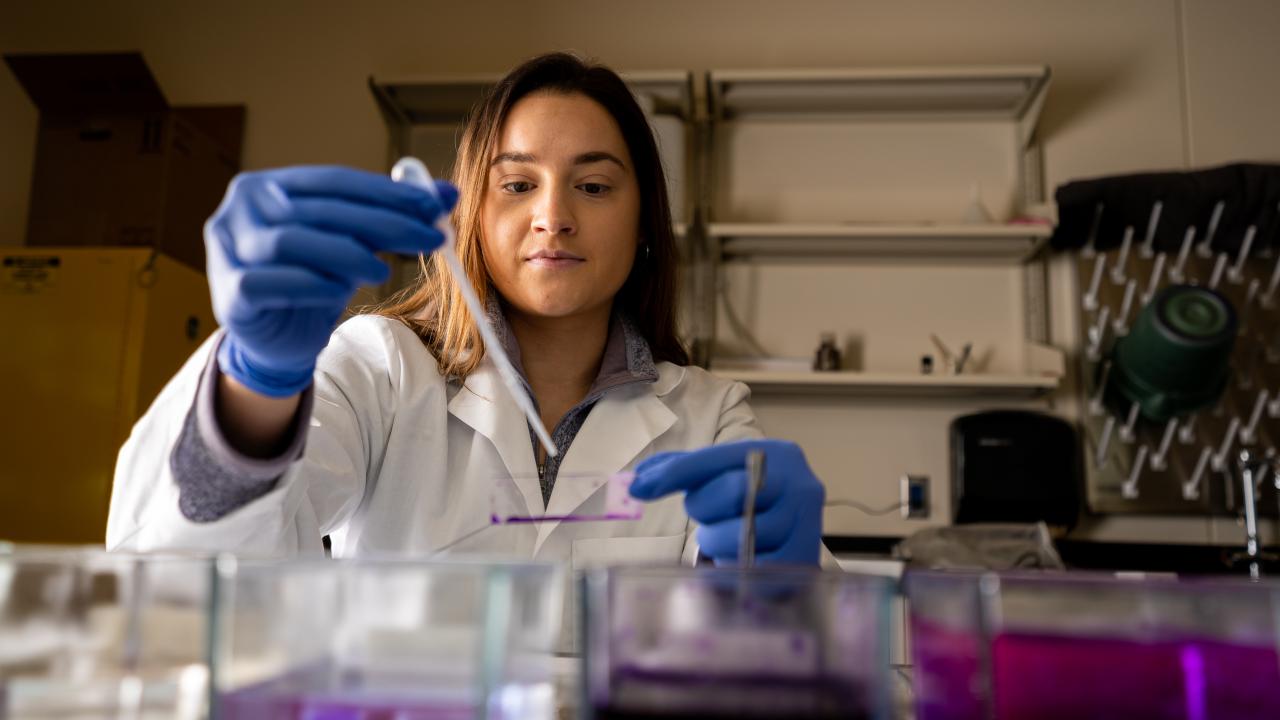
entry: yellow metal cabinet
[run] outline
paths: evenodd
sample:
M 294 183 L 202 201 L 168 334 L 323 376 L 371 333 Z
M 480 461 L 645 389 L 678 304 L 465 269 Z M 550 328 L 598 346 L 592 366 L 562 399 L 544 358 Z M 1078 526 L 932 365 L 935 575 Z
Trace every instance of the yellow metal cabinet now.
M 0 539 L 25 542 L 102 543 L 115 459 L 133 424 L 179 366 L 215 328 L 205 276 L 163 255 L 143 248 L 21 248 L 0 249 L 0 376 L 4 395 L 0 415 Z

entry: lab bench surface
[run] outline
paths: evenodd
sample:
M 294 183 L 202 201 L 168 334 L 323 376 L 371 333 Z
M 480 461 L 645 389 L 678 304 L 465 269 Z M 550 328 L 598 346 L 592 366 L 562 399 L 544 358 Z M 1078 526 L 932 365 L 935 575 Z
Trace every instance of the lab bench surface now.
M 1147 543 L 1125 543 L 1059 539 L 1054 541 L 1055 548 L 1069 569 L 1114 572 L 1174 573 L 1181 575 L 1222 575 L 1247 577 L 1247 567 L 1235 561 L 1244 546 Z M 892 561 L 893 548 L 904 538 L 887 536 L 865 537 L 830 536 L 823 539 L 826 546 L 839 559 Z M 1273 561 L 1262 564 L 1263 575 L 1280 575 L 1280 562 Z

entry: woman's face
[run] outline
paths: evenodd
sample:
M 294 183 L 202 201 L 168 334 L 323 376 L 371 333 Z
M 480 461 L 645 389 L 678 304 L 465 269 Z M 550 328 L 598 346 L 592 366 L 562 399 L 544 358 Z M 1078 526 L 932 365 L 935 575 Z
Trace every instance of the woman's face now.
M 514 104 L 499 134 L 498 144 L 490 165 L 482 209 L 482 244 L 487 269 L 498 292 L 516 312 L 534 316 L 562 318 L 608 312 L 613 298 L 628 277 L 637 251 L 640 196 L 630 154 L 615 120 L 601 105 L 581 94 L 535 92 Z

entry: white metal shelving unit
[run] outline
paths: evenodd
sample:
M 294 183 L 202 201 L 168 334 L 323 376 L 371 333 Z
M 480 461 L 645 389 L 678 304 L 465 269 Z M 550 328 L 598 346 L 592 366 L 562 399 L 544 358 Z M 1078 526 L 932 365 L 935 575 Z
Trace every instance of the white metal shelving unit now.
M 819 395 L 957 397 L 1038 397 L 1056 389 L 1061 378 L 1053 376 L 978 374 L 957 376 L 843 372 L 778 372 L 735 370 L 717 370 L 718 375 L 745 383 L 758 393 L 814 394 Z
M 801 139 L 808 135 L 844 138 L 841 128 L 853 127 L 888 137 L 911 153 L 910 139 L 894 135 L 900 127 L 927 139 L 933 125 L 959 123 L 961 128 L 996 125 L 995 137 L 1016 161 L 1007 170 L 1013 215 L 1040 198 L 1039 148 L 1034 131 L 1051 76 L 1046 66 L 896 69 L 710 71 L 707 80 L 709 127 L 703 146 L 710 152 L 705 193 L 707 258 L 703 287 L 717 288 L 726 269 L 740 262 L 844 262 L 848 263 L 1024 266 L 1028 275 L 1025 302 L 1029 318 L 1026 341 L 1044 341 L 1044 333 L 1032 327 L 1047 315 L 1042 294 L 1044 268 L 1038 261 L 1052 228 L 1030 223 L 965 224 L 937 210 L 939 202 L 926 196 L 917 217 L 862 217 L 854 207 L 850 216 L 837 217 L 839 198 L 820 207 L 797 201 L 787 206 L 788 181 L 803 186 L 810 172 L 823 177 L 812 185 L 818 195 L 833 173 L 822 174 L 827 158 L 810 156 L 781 171 L 792 175 L 774 186 L 749 187 L 735 196 L 732 184 L 752 185 L 772 169 L 752 156 L 771 156 L 759 139 L 769 132 Z M 851 373 L 766 373 L 718 369 L 713 352 L 708 362 L 713 371 L 771 392 L 865 394 L 1008 396 L 1051 392 L 1059 378 L 1028 367 L 1026 373 L 957 376 L 923 375 L 894 370 Z M 703 344 L 714 348 L 718 292 L 697 301 L 704 314 L 697 325 L 711 330 Z M 850 143 L 851 159 L 833 152 L 831 163 L 855 163 L 873 152 Z M 741 140 L 716 137 L 743 126 L 752 134 Z M 770 216 L 755 209 L 771 202 L 770 189 L 781 198 Z M 847 176 L 850 197 L 859 194 L 854 172 Z M 788 149 L 781 148 L 772 157 L 789 163 Z M 1061 367 L 1061 354 L 1049 347 L 1043 350 L 1057 356 L 1051 365 Z M 797 216 L 806 213 L 815 219 L 797 222 Z
M 745 383 L 757 394 L 815 395 L 828 397 L 851 396 L 885 396 L 951 398 L 1032 398 L 1041 397 L 1057 389 L 1064 373 L 1063 356 L 1057 349 L 1037 343 L 1027 343 L 1026 353 L 1030 367 L 1028 372 L 1019 374 L 1001 373 L 978 373 L 965 375 L 843 371 L 829 372 L 757 368 L 730 361 L 718 365 L 715 371 L 718 375 Z
M 1040 251 L 1051 234 L 1051 227 L 1032 224 L 1011 225 L 919 224 L 808 224 L 712 223 L 708 228 L 708 234 L 717 241 L 722 258 L 759 257 L 825 257 L 921 259 L 949 262 L 997 262 L 1020 263 L 1031 259 Z
M 989 66 L 985 65 L 906 68 L 779 69 L 717 70 L 709 73 L 711 111 L 719 116 L 819 114 L 850 118 L 883 117 L 933 120 L 944 118 L 1027 121 L 1033 127 L 1051 77 L 1047 65 Z

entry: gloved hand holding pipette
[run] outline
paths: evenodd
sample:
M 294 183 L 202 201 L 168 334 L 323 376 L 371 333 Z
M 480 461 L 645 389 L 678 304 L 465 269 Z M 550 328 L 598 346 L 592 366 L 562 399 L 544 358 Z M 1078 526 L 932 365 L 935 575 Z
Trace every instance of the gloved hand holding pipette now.
M 788 441 L 765 439 L 722 444 L 692 451 L 660 453 L 645 459 L 636 467 L 636 478 L 631 487 L 632 495 L 643 500 L 653 500 L 677 491 L 685 491 L 685 507 L 689 516 L 701 525 L 697 534 L 701 553 L 713 559 L 719 565 L 737 563 L 744 500 L 747 487 L 745 465 L 748 452 L 753 449 L 764 450 L 766 475 L 756 499 L 756 563 L 761 564 L 789 564 L 818 565 L 821 551 L 822 517 L 826 489 L 810 469 L 800 447 Z
M 310 384 L 317 358 L 358 285 L 385 281 L 389 269 L 374 253 L 383 252 L 413 254 L 435 250 L 445 239 L 433 223 L 452 208 L 458 191 L 449 183 L 437 182 L 438 196 L 423 189 L 392 181 L 388 176 L 338 167 L 295 167 L 242 174 L 230 186 L 224 200 L 205 228 L 209 281 L 215 315 L 228 334 L 217 354 L 221 371 L 258 394 L 282 398 L 301 392 Z

